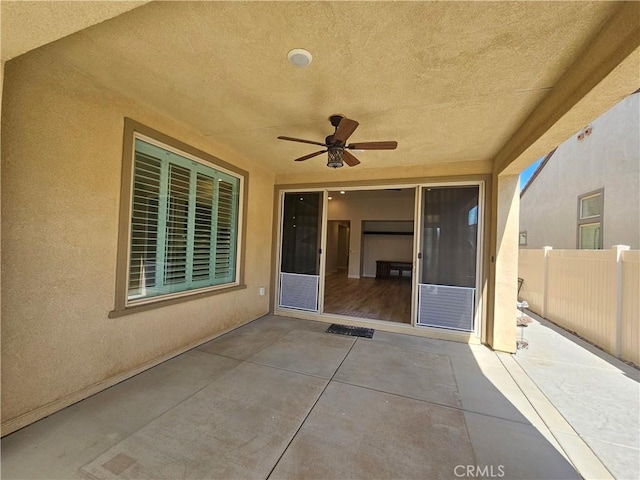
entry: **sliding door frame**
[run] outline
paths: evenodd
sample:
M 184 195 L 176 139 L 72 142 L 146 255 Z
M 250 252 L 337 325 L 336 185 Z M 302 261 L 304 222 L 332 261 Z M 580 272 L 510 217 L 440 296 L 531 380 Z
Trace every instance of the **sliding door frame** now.
M 321 185 L 315 184 L 277 185 L 274 188 L 274 227 L 276 234 L 273 250 L 273 271 L 270 303 L 272 312 L 277 315 L 333 323 L 374 328 L 384 331 L 477 344 L 481 343 L 485 321 L 484 300 L 487 290 L 483 287 L 489 280 L 483 276 L 490 270 L 488 260 L 490 252 L 485 249 L 490 239 L 485 239 L 489 220 L 485 206 L 487 202 L 486 195 L 491 193 L 491 174 L 478 174 L 464 177 L 453 177 L 402 179 L 395 182 L 373 181 L 332 182 Z M 414 189 L 415 201 L 414 215 L 414 272 L 412 280 L 411 313 L 411 321 L 409 325 L 379 320 L 333 315 L 324 312 L 327 234 L 328 224 L 328 196 L 330 191 L 352 191 L 394 189 L 392 188 Z M 474 332 L 464 332 L 426 326 L 417 325 L 418 292 L 416 283 L 418 278 L 419 263 L 417 257 L 421 247 L 422 233 L 415 230 L 421 226 L 422 202 L 422 189 L 430 187 L 455 187 L 458 186 L 478 186 L 478 246 L 476 260 L 476 287 L 474 319 Z M 320 274 L 318 308 L 318 313 L 277 306 L 280 292 L 279 280 L 281 265 L 282 243 L 282 225 L 284 209 L 284 193 L 323 192 L 322 211 Z
M 477 237 L 476 260 L 476 267 L 473 324 L 474 328 L 470 333 L 480 338 L 482 331 L 483 293 L 482 286 L 484 275 L 483 267 L 484 259 L 485 191 L 485 181 L 463 181 L 431 182 L 419 184 L 416 189 L 416 200 L 414 224 L 414 267 L 414 274 L 412 280 L 412 326 L 422 330 L 437 332 L 446 331 L 455 332 L 455 330 L 422 325 L 418 325 L 418 293 L 420 280 L 422 273 L 422 259 L 418 257 L 423 255 L 424 236 L 423 215 L 424 202 L 423 193 L 426 188 L 478 186 L 478 194 Z
M 278 201 L 277 232 L 276 263 L 274 289 L 274 313 L 277 314 L 285 312 L 305 312 L 313 315 L 317 315 L 322 313 L 324 306 L 324 294 L 325 284 L 324 280 L 325 270 L 327 220 L 328 196 L 326 188 L 295 188 L 280 190 Z M 321 193 L 322 197 L 322 208 L 321 217 L 319 265 L 318 273 L 319 277 L 318 296 L 318 311 L 316 312 L 295 309 L 293 308 L 281 307 L 279 304 L 281 286 L 280 282 L 282 262 L 283 229 L 284 215 L 284 207 L 285 195 L 288 193 Z

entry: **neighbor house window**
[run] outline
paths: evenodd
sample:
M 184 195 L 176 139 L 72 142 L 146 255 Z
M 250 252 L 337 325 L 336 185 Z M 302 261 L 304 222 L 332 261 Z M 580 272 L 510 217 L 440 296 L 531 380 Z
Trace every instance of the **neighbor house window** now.
M 578 199 L 578 238 L 577 245 L 579 249 L 603 249 L 602 236 L 602 218 L 603 212 L 604 190 L 600 190 L 581 195 Z
M 205 292 L 239 285 L 241 224 L 243 192 L 246 174 L 219 160 L 133 122 L 128 121 L 129 140 L 125 137 L 124 169 L 130 182 L 122 187 L 126 206 L 126 259 L 119 258 L 119 288 L 116 310 L 160 300 L 183 297 L 188 294 Z M 125 248 L 124 242 L 121 238 L 120 250 Z M 121 228 L 125 223 L 121 217 Z

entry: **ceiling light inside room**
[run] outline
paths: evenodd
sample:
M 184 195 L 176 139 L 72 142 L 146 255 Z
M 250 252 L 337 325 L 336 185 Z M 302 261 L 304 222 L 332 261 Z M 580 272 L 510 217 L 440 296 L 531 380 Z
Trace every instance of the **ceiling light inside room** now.
M 309 65 L 312 61 L 312 57 L 311 53 L 304 49 L 297 48 L 289 51 L 287 55 L 288 60 L 295 66 L 300 67 L 304 67 Z

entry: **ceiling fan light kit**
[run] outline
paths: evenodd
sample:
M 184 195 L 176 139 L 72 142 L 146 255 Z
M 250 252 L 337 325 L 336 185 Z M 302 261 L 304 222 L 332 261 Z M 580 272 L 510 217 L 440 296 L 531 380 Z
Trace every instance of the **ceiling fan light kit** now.
M 343 166 L 343 150 L 339 148 L 330 148 L 328 151 L 328 159 L 327 166 L 333 168 L 339 168 Z
M 347 144 L 347 140 L 360 124 L 357 121 L 346 118 L 345 116 L 336 114 L 329 117 L 331 124 L 336 129 L 332 135 L 327 136 L 324 143 L 292 137 L 284 136 L 277 137 L 278 139 L 321 146 L 327 149 L 319 151 L 295 159 L 294 161 L 304 161 L 324 153 L 328 153 L 328 159 L 327 166 L 334 169 L 342 167 L 345 163 L 352 167 L 361 163 L 349 150 L 357 151 L 372 150 L 392 150 L 397 148 L 397 141 L 363 142 Z

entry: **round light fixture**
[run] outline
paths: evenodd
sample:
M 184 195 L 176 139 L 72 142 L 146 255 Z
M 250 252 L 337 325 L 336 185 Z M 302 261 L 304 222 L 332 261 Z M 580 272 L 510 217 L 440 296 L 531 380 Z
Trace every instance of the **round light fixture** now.
M 343 190 L 339 192 L 340 194 L 344 195 L 346 192 Z
M 289 51 L 287 57 L 290 62 L 297 67 L 304 67 L 308 65 L 312 62 L 312 57 L 311 53 L 304 49 L 295 48 Z

